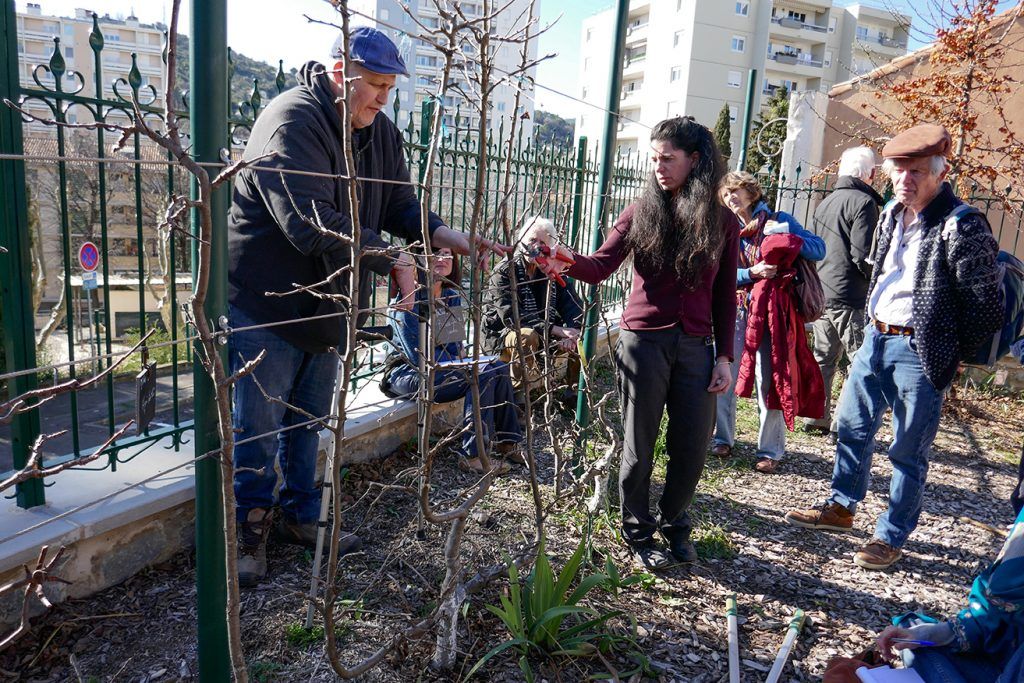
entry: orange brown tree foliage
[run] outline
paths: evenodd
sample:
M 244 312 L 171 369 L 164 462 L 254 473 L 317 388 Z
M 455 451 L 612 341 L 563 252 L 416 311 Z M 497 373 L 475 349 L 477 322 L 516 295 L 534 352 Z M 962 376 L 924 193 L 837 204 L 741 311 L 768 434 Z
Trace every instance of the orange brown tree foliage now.
M 864 112 L 888 137 L 915 124 L 927 122 L 943 124 L 953 137 L 953 178 L 959 186 L 969 181 L 995 189 L 1016 181 L 1024 164 L 1024 142 L 1017 137 L 1011 116 L 1021 116 L 1019 112 L 1006 112 L 1003 103 L 1021 87 L 1021 80 L 1012 73 L 1021 73 L 1020 48 L 1007 40 L 1011 28 L 1021 14 L 1024 2 L 1000 16 L 996 16 L 998 2 L 994 0 L 953 0 L 936 4 L 937 13 L 945 17 L 946 27 L 936 29 L 936 39 L 928 56 L 929 65 L 906 79 L 901 69 L 875 80 L 874 98 L 885 103 L 881 106 L 861 102 Z

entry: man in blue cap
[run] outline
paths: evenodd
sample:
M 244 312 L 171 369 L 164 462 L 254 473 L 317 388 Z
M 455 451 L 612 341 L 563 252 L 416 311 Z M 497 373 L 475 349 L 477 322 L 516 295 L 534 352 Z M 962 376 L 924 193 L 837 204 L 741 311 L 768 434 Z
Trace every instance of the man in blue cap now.
M 252 373 L 236 383 L 233 420 L 236 436 L 234 484 L 239 535 L 239 584 L 254 585 L 267 574 L 266 543 L 271 531 L 281 542 L 315 546 L 321 494 L 314 482 L 319 433 L 330 410 L 349 307 L 323 294 L 347 296 L 351 247 L 341 236 L 352 236 L 348 190 L 342 98 L 347 86 L 359 203 L 361 266 L 359 310 L 367 309 L 374 274 L 393 274 L 406 292 L 411 292 L 415 277 L 411 258 L 381 238 L 382 229 L 410 242 L 421 238 L 421 207 L 409 179 L 399 128 L 382 112 L 399 75 L 409 75 L 396 46 L 383 32 L 361 26 L 351 31 L 347 60 L 341 35 L 335 42 L 327 65 L 309 62 L 300 69 L 298 86 L 275 98 L 255 122 L 243 156 L 260 168 L 248 168 L 236 175 L 229 217 L 229 315 L 232 328 L 259 327 L 232 333 L 228 342 L 232 373 L 265 350 L 265 356 Z M 471 249 L 467 235 L 453 231 L 432 211 L 427 219 L 432 246 L 467 255 Z M 279 494 L 280 516 L 274 521 L 275 458 L 285 480 Z M 506 247 L 478 238 L 477 249 L 505 254 Z M 357 547 L 359 540 L 351 534 L 343 539 L 343 551 Z

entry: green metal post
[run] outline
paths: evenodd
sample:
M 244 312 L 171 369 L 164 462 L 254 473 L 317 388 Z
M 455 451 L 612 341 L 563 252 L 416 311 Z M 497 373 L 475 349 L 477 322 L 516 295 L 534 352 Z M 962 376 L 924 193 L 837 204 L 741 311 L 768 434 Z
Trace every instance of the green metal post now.
M 754 102 L 756 95 L 756 86 L 758 78 L 758 73 L 757 69 L 750 69 L 748 72 L 748 84 L 741 135 L 741 144 L 737 162 L 736 170 L 743 170 L 747 157 Z
M 426 163 L 431 141 L 431 136 L 433 129 L 433 120 L 437 105 L 437 101 L 434 97 L 429 97 L 423 101 L 421 106 L 420 133 L 420 143 L 421 147 L 419 161 L 419 170 L 418 177 L 420 186 L 417 188 L 419 196 L 422 200 L 423 184 L 427 172 Z
M 31 281 L 30 237 L 24 161 L 19 160 L 0 160 L 0 252 L 0 277 L 3 344 L 6 372 L 36 367 L 32 290 L 23 284 Z M 0 68 L 0 100 L 18 101 L 20 95 L 17 26 L 14 0 L 5 0 L 0 15 L 0 48 L 3 59 Z M 14 469 L 20 469 L 26 466 L 32 444 L 40 431 L 38 411 L 30 411 L 14 417 L 11 433 Z M 0 151 L 6 154 L 24 155 L 21 118 L 16 112 L 0 102 Z M 33 479 L 16 486 L 17 504 L 25 509 L 45 503 L 42 479 Z M 8 396 L 14 396 L 37 388 L 37 379 L 34 373 L 8 380 Z
M 588 138 L 581 135 L 578 145 L 575 169 L 574 192 L 571 216 L 571 223 L 569 239 L 569 245 L 575 250 L 579 236 L 579 231 L 582 219 L 584 187 L 586 179 L 585 173 Z
M 617 0 L 615 30 L 611 58 L 609 88 L 606 103 L 606 115 L 601 146 L 603 156 L 599 171 L 598 192 L 590 249 L 591 254 L 600 247 L 604 237 L 605 216 L 612 187 L 616 154 L 616 144 L 625 40 L 630 0 Z M 588 309 L 583 343 L 586 360 L 593 358 L 596 343 L 596 329 L 598 318 L 596 307 L 597 285 L 589 285 L 586 297 Z M 589 404 L 584 390 L 586 386 L 585 373 L 581 373 L 577 400 L 576 421 L 584 429 L 589 423 Z
M 226 578 L 220 467 L 217 458 L 205 458 L 196 463 L 196 569 L 198 616 L 198 661 L 200 680 L 205 681 L 227 681 L 231 678 L 226 619 Z M 190 124 L 194 156 L 198 162 L 220 162 L 220 149 L 229 145 L 228 121 L 227 0 L 192 0 L 190 35 Z M 205 310 L 195 313 L 215 322 L 227 312 L 226 220 L 228 208 L 227 188 L 220 188 L 211 199 L 213 224 L 209 287 Z M 195 454 L 200 455 L 220 447 L 215 390 L 211 379 L 199 361 L 200 353 L 195 353 L 194 366 Z M 193 241 L 193 277 L 198 263 L 197 243 Z M 199 233 L 198 216 L 194 211 L 192 230 Z M 193 197 L 198 189 L 193 181 Z

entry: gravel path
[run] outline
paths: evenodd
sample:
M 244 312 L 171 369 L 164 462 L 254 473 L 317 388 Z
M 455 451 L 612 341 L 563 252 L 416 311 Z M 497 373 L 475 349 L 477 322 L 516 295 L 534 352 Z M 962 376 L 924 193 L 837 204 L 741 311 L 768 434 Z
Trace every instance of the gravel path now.
M 709 461 L 694 508 L 699 523 L 695 535 L 703 560 L 691 568 L 678 568 L 613 594 L 594 594 L 588 604 L 599 610 L 619 610 L 635 618 L 635 628 L 625 616 L 608 622 L 614 633 L 632 633 L 634 648 L 648 657 L 648 676 L 634 678 L 703 682 L 727 680 L 724 599 L 733 591 L 738 595 L 743 681 L 764 680 L 795 608 L 803 608 L 811 618 L 795 649 L 783 680 L 817 681 L 830 657 L 864 650 L 891 616 L 913 609 L 946 616 L 961 607 L 972 577 L 992 558 L 1002 541 L 995 531 L 1012 521 L 1009 503 L 1024 426 L 1024 399 L 962 390 L 948 403 L 932 461 L 921 522 L 908 544 L 906 557 L 888 572 L 867 572 L 852 565 L 852 553 L 869 538 L 885 502 L 891 467 L 879 448 L 869 496 L 859 510 L 852 534 L 817 533 L 789 526 L 781 519 L 788 509 L 818 504 L 828 492 L 833 452 L 822 436 L 798 432 L 790 436 L 782 474 L 762 475 L 751 471 L 756 415 L 748 401 L 740 401 L 738 456 L 730 461 Z M 32 632 L 0 657 L 0 677 L 29 681 L 79 680 L 118 681 L 193 680 L 196 665 L 193 554 L 186 554 L 87 600 L 66 603 L 35 621 Z M 382 463 L 354 469 L 344 487 L 355 503 L 347 520 L 368 542 L 364 553 L 343 561 L 345 594 L 360 610 L 339 624 L 338 635 L 348 663 L 372 649 L 381 637 L 429 610 L 443 571 L 438 551 L 445 529 L 429 526 L 426 541 L 416 541 L 414 508 L 410 497 L 394 490 L 377 496 L 372 482 L 412 482 L 414 458 L 399 452 Z M 243 625 L 247 657 L 256 681 L 335 681 L 316 635 L 297 630 L 305 612 L 301 594 L 308 587 L 309 555 L 301 550 L 278 548 L 272 553 L 271 579 L 244 594 Z M 427 669 L 431 642 L 413 643 L 392 653 L 386 665 L 366 677 L 366 681 L 457 680 L 485 653 L 508 636 L 483 605 L 496 602 L 505 582 L 499 581 L 470 603 L 459 644 L 468 651 L 459 671 L 438 677 Z M 520 472 L 501 481 L 468 529 L 465 555 L 472 566 L 500 561 L 502 552 L 516 547 L 531 527 L 532 510 L 527 480 Z M 604 658 L 532 660 L 540 680 L 571 681 L 636 666 L 628 645 Z M 587 529 L 588 521 L 577 505 L 566 505 L 548 521 L 549 552 L 559 568 Z M 624 575 L 632 571 L 611 517 L 593 520 L 592 542 L 599 571 L 609 554 Z M 448 463 L 439 465 L 436 503 L 471 480 Z M 522 680 L 513 655 L 494 658 L 479 679 Z M 540 470 L 550 472 L 550 452 L 539 455 Z M 892 436 L 887 422 L 878 442 L 886 446 Z

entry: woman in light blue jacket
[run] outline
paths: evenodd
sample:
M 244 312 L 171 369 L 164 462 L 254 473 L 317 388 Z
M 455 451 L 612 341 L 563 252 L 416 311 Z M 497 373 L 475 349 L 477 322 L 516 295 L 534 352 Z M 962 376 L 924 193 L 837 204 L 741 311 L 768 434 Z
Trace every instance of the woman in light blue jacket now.
M 791 215 L 785 212 L 772 212 L 763 198 L 763 191 L 755 178 L 747 172 L 731 172 L 724 177 L 720 189 L 720 201 L 735 214 L 742 226 L 737 278 L 737 308 L 735 348 L 740 351 L 744 345 L 750 293 L 756 280 L 776 277 L 776 267 L 761 262 L 759 248 L 764 235 L 787 231 L 804 239 L 800 255 L 810 261 L 821 261 L 825 255 L 825 243 L 821 238 L 808 231 Z M 768 408 L 766 402 L 772 376 L 770 335 L 766 331 L 756 357 L 756 383 L 760 425 L 758 435 L 755 470 L 764 473 L 775 473 L 784 454 L 786 428 L 782 411 Z M 718 396 L 717 403 L 716 428 L 712 443 L 712 455 L 724 458 L 730 457 L 735 439 L 736 394 L 730 391 Z M 739 366 L 737 361 L 733 366 L 734 384 Z

